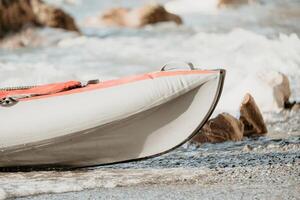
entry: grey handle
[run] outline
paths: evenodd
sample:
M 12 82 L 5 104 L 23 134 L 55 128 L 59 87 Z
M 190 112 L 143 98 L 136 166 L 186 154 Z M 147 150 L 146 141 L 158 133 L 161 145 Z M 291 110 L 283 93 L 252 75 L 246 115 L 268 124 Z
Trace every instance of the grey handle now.
M 190 62 L 180 62 L 182 61 L 179 62 L 175 61 L 177 62 L 173 62 L 167 63 L 164 65 L 163 66 L 161 69 L 161 71 L 165 71 L 169 69 L 166 69 L 166 67 L 167 67 L 171 64 L 183 64 L 188 66 L 191 70 L 195 70 L 195 69 L 194 65 Z M 170 68 L 169 70 L 175 69 L 177 68 Z

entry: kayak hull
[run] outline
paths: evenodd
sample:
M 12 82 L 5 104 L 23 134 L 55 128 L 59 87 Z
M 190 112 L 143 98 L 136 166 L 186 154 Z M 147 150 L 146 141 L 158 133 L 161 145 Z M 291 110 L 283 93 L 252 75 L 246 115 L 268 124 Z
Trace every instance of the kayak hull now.
M 115 163 L 143 159 L 163 154 L 181 145 L 195 135 L 209 118 L 215 108 L 221 93 L 225 75 L 225 70 L 216 70 L 214 77 L 206 80 L 200 84 L 173 97 L 162 103 L 156 104 L 140 112 L 136 112 L 115 120 L 85 129 L 74 132 L 24 144 L 19 144 L 0 148 L 0 167 L 32 166 L 81 167 Z

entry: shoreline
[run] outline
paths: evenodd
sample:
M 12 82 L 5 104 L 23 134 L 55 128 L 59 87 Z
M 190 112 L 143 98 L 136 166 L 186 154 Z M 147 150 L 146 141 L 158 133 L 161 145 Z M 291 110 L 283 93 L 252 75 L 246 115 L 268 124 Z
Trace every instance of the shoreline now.
M 272 166 L 246 167 L 215 169 L 180 169 L 152 170 L 148 169 L 144 170 L 114 170 L 102 171 L 102 176 L 108 175 L 102 180 L 106 180 L 112 177 L 117 182 L 112 182 L 97 188 L 58 194 L 46 194 L 30 196 L 31 197 L 18 198 L 23 200 L 32 199 L 84 199 L 134 199 L 138 198 L 153 199 L 157 198 L 168 199 L 196 199 L 200 194 L 202 199 L 221 198 L 239 199 L 248 198 L 261 198 L 265 199 L 269 198 L 296 199 L 300 194 L 300 189 L 297 187 L 300 183 L 299 177 L 300 171 L 299 163 L 293 165 L 289 164 Z M 118 175 L 112 176 L 110 171 L 117 171 Z M 135 182 L 137 177 L 141 177 L 140 182 Z

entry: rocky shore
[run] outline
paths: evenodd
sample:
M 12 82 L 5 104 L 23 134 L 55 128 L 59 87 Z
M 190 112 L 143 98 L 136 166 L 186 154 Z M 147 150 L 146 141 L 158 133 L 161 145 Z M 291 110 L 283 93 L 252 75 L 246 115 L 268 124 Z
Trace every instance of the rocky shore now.
M 167 198 L 172 197 L 171 188 L 175 190 L 189 193 L 186 197 L 192 199 L 202 193 L 204 198 L 219 197 L 222 193 L 225 198 L 235 197 L 233 199 L 240 197 L 244 194 L 249 199 L 256 197 L 265 198 L 275 198 L 279 197 L 295 199 L 300 193 L 298 186 L 300 182 L 299 176 L 300 172 L 300 158 L 299 154 L 300 146 L 300 117 L 299 113 L 280 114 L 268 113 L 273 116 L 271 120 L 266 120 L 270 134 L 256 139 L 246 138 L 237 142 L 227 142 L 215 144 L 206 143 L 199 146 L 192 144 L 186 145 L 165 155 L 142 161 L 97 167 L 72 171 L 46 171 L 36 172 L 0 173 L 0 194 L 2 198 L 29 196 L 38 199 L 70 199 L 76 197 L 83 200 L 87 197 L 95 197 L 102 199 L 107 197 L 128 199 L 139 198 L 152 199 L 159 194 Z M 153 191 L 153 193 L 144 193 L 144 191 Z M 56 194 L 54 193 L 72 192 L 64 194 Z M 288 131 L 285 126 L 292 128 Z M 9 180 L 10 184 L 4 184 Z M 42 195 L 34 197 L 30 195 Z M 99 196 L 99 192 L 104 195 Z M 26 181 L 26 187 L 23 186 Z
M 18 198 L 21 199 L 61 199 L 65 200 L 78 199 L 151 199 L 200 199 L 227 199 L 251 199 L 255 198 L 262 199 L 297 199 L 300 193 L 299 188 L 299 181 L 296 177 L 300 175 L 299 166 L 278 166 L 263 166 L 255 168 L 249 167 L 240 167 L 232 169 L 220 169 L 208 171 L 204 169 L 192 169 L 186 170 L 182 169 L 156 170 L 151 171 L 152 178 L 149 177 L 149 171 L 144 172 L 137 170 L 133 173 L 137 176 L 145 176 L 144 182 L 127 187 L 117 186 L 113 184 L 109 184 L 104 187 L 77 192 L 72 192 L 60 194 L 51 194 L 34 196 L 29 198 Z M 130 183 L 135 182 L 133 179 L 125 177 Z M 157 184 L 151 184 L 152 181 L 161 182 Z M 125 178 L 121 176 L 120 179 Z

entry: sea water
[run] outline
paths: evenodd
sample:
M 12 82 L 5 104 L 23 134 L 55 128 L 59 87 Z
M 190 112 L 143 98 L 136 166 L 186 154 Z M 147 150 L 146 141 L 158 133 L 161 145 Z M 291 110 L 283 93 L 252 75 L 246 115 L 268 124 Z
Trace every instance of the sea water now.
M 39 33 L 44 40 L 41 46 L 37 48 L 25 48 L 17 50 L 0 50 L 0 86 L 31 85 L 70 80 L 85 80 L 97 78 L 101 80 L 112 79 L 129 75 L 159 70 L 162 65 L 171 61 L 186 61 L 194 63 L 197 67 L 205 69 L 222 68 L 228 70 L 223 95 L 217 110 L 236 111 L 241 100 L 246 92 L 250 92 L 255 98 L 262 110 L 269 111 L 274 108 L 272 89 L 267 85 L 266 74 L 277 71 L 284 73 L 289 77 L 292 83 L 293 99 L 300 98 L 295 93 L 299 88 L 300 66 L 300 41 L 299 37 L 300 29 L 299 21 L 300 17 L 300 1 L 294 0 L 260 0 L 255 3 L 237 8 L 217 9 L 215 4 L 202 5 L 204 1 L 200 1 L 196 7 L 209 6 L 213 11 L 207 9 L 196 12 L 189 0 L 185 1 L 180 0 L 167 2 L 167 8 L 171 7 L 173 12 L 178 12 L 184 21 L 184 25 L 178 26 L 171 23 L 166 23 L 153 26 L 147 26 L 141 29 L 93 27 L 86 27 L 85 22 L 86 17 L 99 15 L 104 10 L 116 6 L 124 6 L 131 7 L 143 5 L 146 1 L 114 1 L 110 2 L 93 0 L 87 1 L 57 1 L 48 1 L 62 7 L 74 16 L 84 35 L 80 36 L 62 31 L 50 29 L 39 30 Z M 180 11 L 182 7 L 186 7 L 184 12 Z
M 289 77 L 293 94 L 291 100 L 300 100 L 300 0 L 258 0 L 250 5 L 246 5 L 235 8 L 217 8 L 215 3 L 204 4 L 205 1 L 196 1 L 195 5 L 191 5 L 191 1 L 162 1 L 170 11 L 177 13 L 183 18 L 184 23 L 181 27 L 169 22 L 139 29 L 120 28 L 88 27 L 85 23 L 86 17 L 99 15 L 103 10 L 117 6 L 133 7 L 142 5 L 148 1 L 131 0 L 123 1 L 119 0 L 109 1 L 87 0 L 49 0 L 47 1 L 62 7 L 75 17 L 76 21 L 83 33 L 81 36 L 63 31 L 48 28 L 37 30 L 38 34 L 43 40 L 38 47 L 17 49 L 0 49 L 0 87 L 23 85 L 32 85 L 71 80 L 86 80 L 98 78 L 102 80 L 114 79 L 119 77 L 159 70 L 162 65 L 171 61 L 188 61 L 200 68 L 205 69 L 223 68 L 227 70 L 227 74 L 223 93 L 215 114 L 222 111 L 227 111 L 235 115 L 242 99 L 246 92 L 250 92 L 254 97 L 263 111 L 270 111 L 274 110 L 272 91 L 266 79 L 270 73 L 277 72 L 285 73 Z M 35 172 L 28 178 L 22 176 L 19 180 L 17 172 L 14 176 L 14 181 L 0 177 L 0 197 L 11 196 L 19 196 L 40 193 L 39 187 L 31 185 L 39 185 L 39 177 L 51 176 L 51 173 Z M 53 177 L 54 184 L 41 185 L 43 193 L 55 191 L 75 191 L 83 189 L 97 187 L 91 178 L 88 187 L 81 187 L 79 181 L 68 179 L 72 182 L 60 181 L 60 177 Z M 13 190 L 14 186 L 21 187 L 21 189 Z M 3 188 L 1 184 L 7 185 Z

